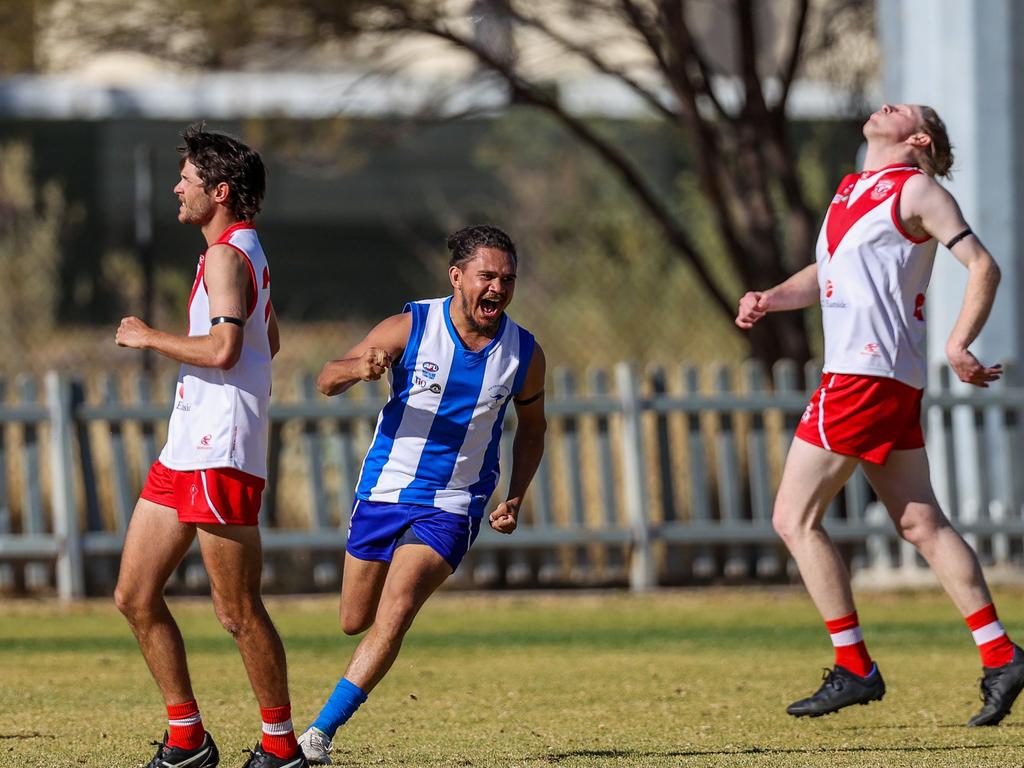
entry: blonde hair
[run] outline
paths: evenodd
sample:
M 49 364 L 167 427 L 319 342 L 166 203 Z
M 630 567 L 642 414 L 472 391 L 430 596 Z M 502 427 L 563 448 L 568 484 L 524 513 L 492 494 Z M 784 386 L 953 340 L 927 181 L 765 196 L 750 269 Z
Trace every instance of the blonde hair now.
M 916 157 L 919 167 L 931 176 L 937 176 L 952 179 L 951 169 L 954 161 L 951 145 L 945 124 L 933 108 L 921 104 L 922 122 L 918 130 L 929 136 L 931 140 L 928 148 L 915 151 Z

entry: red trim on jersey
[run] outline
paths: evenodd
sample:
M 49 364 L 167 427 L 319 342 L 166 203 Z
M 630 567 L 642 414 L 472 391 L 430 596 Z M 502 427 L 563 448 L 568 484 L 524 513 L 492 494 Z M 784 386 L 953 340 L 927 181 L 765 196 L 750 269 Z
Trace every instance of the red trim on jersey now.
M 257 277 L 253 265 L 247 254 L 243 254 L 247 265 L 249 269 L 251 278 L 251 292 L 246 319 L 252 316 L 258 303 L 259 289 L 258 290 Z
M 186 334 L 190 333 L 191 323 L 191 306 L 201 281 L 205 285 L 204 273 L 205 271 L 205 251 L 199 257 L 197 271 L 187 304 L 187 315 Z
M 899 185 L 896 191 L 891 212 L 892 219 L 897 231 L 907 239 L 916 244 L 922 244 L 933 238 L 929 234 L 923 238 L 917 238 L 913 236 L 904 228 L 899 212 L 900 199 L 904 184 L 913 175 L 907 175 Z
M 239 222 L 227 228 L 212 245 L 226 245 L 232 248 L 242 255 L 249 269 L 251 278 L 250 293 L 248 297 L 246 319 L 252 316 L 258 303 L 259 290 L 253 265 L 247 253 L 238 246 L 228 241 L 230 236 L 238 231 L 248 229 L 255 229 L 251 222 Z
M 234 232 L 245 229 L 253 229 L 255 228 L 252 222 L 246 222 L 238 222 L 226 228 L 212 245 L 219 244 L 230 244 L 228 241 L 230 237 Z
M 872 175 L 883 172 L 897 169 L 904 170 L 920 170 L 918 166 L 910 165 L 903 163 L 895 163 L 883 166 L 877 169 L 865 169 L 854 175 L 856 175 L 862 178 L 866 178 Z
M 898 197 L 903 184 L 910 175 L 920 172 L 916 169 L 897 165 L 891 173 L 884 169 L 873 172 L 862 172 L 859 176 L 849 175 L 842 180 L 830 205 L 826 225 L 826 236 L 829 259 L 833 256 L 849 230 L 864 216 L 881 204 L 894 196 Z M 852 203 L 847 203 L 857 183 L 877 174 L 881 174 L 872 187 L 863 191 Z M 903 233 L 898 221 L 895 226 Z M 889 186 L 882 187 L 887 181 Z

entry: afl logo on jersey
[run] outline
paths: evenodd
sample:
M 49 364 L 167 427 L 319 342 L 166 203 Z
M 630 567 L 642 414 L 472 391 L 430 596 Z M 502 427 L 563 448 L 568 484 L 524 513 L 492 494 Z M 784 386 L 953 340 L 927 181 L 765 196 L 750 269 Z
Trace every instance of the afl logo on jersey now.
M 886 180 L 882 179 L 873 188 L 870 194 L 871 199 L 878 201 L 884 199 L 895 188 L 895 182 L 891 180 Z
M 918 293 L 915 298 L 915 305 L 913 315 L 915 319 L 922 322 L 925 320 L 923 312 L 925 301 L 925 293 Z
M 428 361 L 422 364 L 422 373 L 424 378 L 432 380 L 436 378 L 439 367 L 436 363 Z
M 830 279 L 825 282 L 825 298 L 831 298 L 834 292 L 834 287 L 832 282 Z

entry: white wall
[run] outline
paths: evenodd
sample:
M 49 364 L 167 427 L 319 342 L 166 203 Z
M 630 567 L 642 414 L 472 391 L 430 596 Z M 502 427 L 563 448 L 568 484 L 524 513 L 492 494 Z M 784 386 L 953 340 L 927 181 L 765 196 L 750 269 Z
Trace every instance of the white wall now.
M 1021 179 L 1024 157 L 1014 126 L 1024 124 L 1024 77 L 1020 74 L 1024 56 L 1013 44 L 1024 37 L 1024 5 L 1014 0 L 878 0 L 879 27 L 885 64 L 884 87 L 887 101 L 929 104 L 945 121 L 955 150 L 954 180 L 947 185 L 962 207 L 965 218 L 1000 263 L 1004 277 L 991 319 L 973 349 L 983 362 L 1016 362 L 1022 360 L 1022 312 L 1020 306 L 1024 273 L 1019 267 L 1024 220 L 1017 212 L 1024 201 Z M 929 333 L 929 357 L 933 363 L 944 361 L 944 346 L 962 301 L 967 271 L 940 245 L 926 309 Z

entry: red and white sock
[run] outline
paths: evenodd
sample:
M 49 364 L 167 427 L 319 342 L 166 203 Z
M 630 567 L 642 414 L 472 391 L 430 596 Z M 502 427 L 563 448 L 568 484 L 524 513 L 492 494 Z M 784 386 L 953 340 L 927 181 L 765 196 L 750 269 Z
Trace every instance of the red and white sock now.
M 867 676 L 873 670 L 873 663 L 868 653 L 859 624 L 856 610 L 848 615 L 835 619 L 824 621 L 835 650 L 835 664 L 861 677 Z
M 187 702 L 167 706 L 168 720 L 168 734 L 167 745 L 186 750 L 195 750 L 202 744 L 205 732 L 199 709 L 195 699 Z
M 1014 652 L 1014 645 L 1010 640 L 1004 628 L 998 619 L 994 605 L 990 603 L 981 609 L 971 614 L 965 618 L 966 623 L 971 632 L 979 650 L 983 667 L 996 667 L 1005 665 L 1012 660 Z
M 290 704 L 284 706 L 260 709 L 262 721 L 262 747 L 264 751 L 281 758 L 286 758 L 294 756 L 298 750 L 298 746 L 291 719 L 291 709 Z

